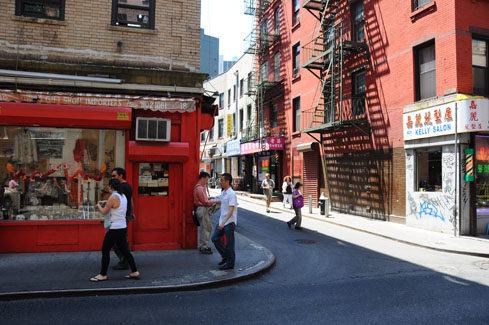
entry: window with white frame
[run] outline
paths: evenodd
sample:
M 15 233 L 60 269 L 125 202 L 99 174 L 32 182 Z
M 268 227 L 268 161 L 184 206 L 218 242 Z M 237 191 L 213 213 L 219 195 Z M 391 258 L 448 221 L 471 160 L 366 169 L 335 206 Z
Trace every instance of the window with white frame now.
M 224 121 L 223 119 L 219 119 L 218 122 L 218 137 L 219 139 L 223 138 L 224 132 Z
M 293 67 L 293 77 L 295 77 L 299 75 L 300 73 L 300 43 L 296 43 L 292 48 L 292 53 L 293 57 L 292 61 Z
M 224 93 L 220 93 L 219 96 L 219 107 L 221 110 L 224 106 Z
M 300 107 L 300 97 L 297 97 L 293 99 L 293 131 L 296 132 L 300 131 L 300 114 L 301 116 Z
M 299 23 L 300 17 L 300 0 L 293 0 L 292 3 L 292 24 L 294 25 L 298 23 Z

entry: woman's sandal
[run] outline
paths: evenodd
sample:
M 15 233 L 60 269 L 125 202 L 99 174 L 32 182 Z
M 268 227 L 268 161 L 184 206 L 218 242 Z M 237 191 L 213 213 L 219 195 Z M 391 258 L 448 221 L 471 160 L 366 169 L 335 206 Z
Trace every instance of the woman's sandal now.
M 136 272 L 131 273 L 125 276 L 126 279 L 134 279 L 139 280 L 140 278 L 140 274 L 137 270 Z
M 90 281 L 94 282 L 98 282 L 107 280 L 107 276 L 103 276 L 99 274 L 100 275 L 98 275 L 94 277 L 90 278 Z

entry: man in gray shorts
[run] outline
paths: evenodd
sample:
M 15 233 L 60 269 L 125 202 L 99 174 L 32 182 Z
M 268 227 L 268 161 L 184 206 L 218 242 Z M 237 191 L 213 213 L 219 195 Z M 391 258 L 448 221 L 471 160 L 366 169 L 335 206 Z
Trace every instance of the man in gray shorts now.
M 272 197 L 273 192 L 273 188 L 275 187 L 274 181 L 270 178 L 270 174 L 267 173 L 266 176 L 261 185 L 266 202 L 266 212 L 269 213 L 270 211 L 270 205 Z

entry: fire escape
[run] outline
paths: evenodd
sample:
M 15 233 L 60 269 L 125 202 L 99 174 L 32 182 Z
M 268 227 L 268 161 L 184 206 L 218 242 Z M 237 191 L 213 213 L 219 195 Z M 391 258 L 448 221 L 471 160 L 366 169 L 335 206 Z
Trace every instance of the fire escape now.
M 319 92 L 315 106 L 302 112 L 304 123 L 301 132 L 311 134 L 318 133 L 322 134 L 349 126 L 356 127 L 365 134 L 370 135 L 370 126 L 366 116 L 365 107 L 365 96 L 361 96 L 348 98 L 345 93 L 344 84 L 345 71 L 344 67 L 345 61 L 354 58 L 364 65 L 359 68 L 366 68 L 368 64 L 368 46 L 365 40 L 356 41 L 350 22 L 345 19 L 339 19 L 341 8 L 346 2 L 341 0 L 306 0 L 302 7 L 310 12 L 319 22 L 318 30 L 314 39 L 303 47 L 303 68 L 307 69 L 320 80 Z
M 266 105 L 266 98 L 272 93 L 279 92 L 283 92 L 283 88 L 279 79 L 275 75 L 273 80 L 269 80 L 269 67 L 268 63 L 271 48 L 280 42 L 280 34 L 275 31 L 270 31 L 267 17 L 265 13 L 270 4 L 270 0 L 244 0 L 245 6 L 245 13 L 254 17 L 253 22 L 252 30 L 246 41 L 250 44 L 246 52 L 252 55 L 252 71 L 247 82 L 247 95 L 254 97 L 256 106 L 254 111 L 252 111 L 251 119 L 247 122 L 247 127 L 243 130 L 241 140 L 243 142 L 248 142 L 266 138 L 270 136 L 280 136 L 282 132 L 277 128 L 272 128 L 269 119 L 264 119 L 264 105 Z

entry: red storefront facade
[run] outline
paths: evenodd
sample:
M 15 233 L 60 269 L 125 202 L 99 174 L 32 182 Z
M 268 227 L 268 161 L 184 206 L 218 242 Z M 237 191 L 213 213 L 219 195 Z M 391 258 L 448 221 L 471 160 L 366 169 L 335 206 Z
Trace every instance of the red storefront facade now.
M 212 114 L 202 113 L 203 97 L 198 96 L 176 99 L 155 96 L 151 97 L 57 93 L 26 91 L 14 94 L 9 90 L 0 91 L 0 127 L 3 137 L 0 141 L 2 149 L 0 169 L 5 188 L 3 209 L 0 224 L 0 252 L 90 251 L 100 249 L 105 231 L 101 223 L 103 219 L 94 208 L 96 202 L 106 196 L 105 191 L 112 167 L 124 167 L 127 172 L 127 180 L 132 186 L 136 219 L 129 224 L 129 233 L 132 250 L 196 248 L 197 233 L 191 217 L 192 203 L 189 199 L 199 169 L 198 144 L 200 130 L 209 128 L 213 121 Z M 136 123 L 147 123 L 147 129 L 151 130 L 151 122 L 169 129 L 156 134 L 156 138 L 170 136 L 162 141 L 155 140 L 147 131 L 148 139 L 140 140 L 144 127 Z M 29 96 L 37 99 L 33 102 L 28 103 L 11 100 L 29 101 Z M 96 105 L 82 105 L 89 102 Z

